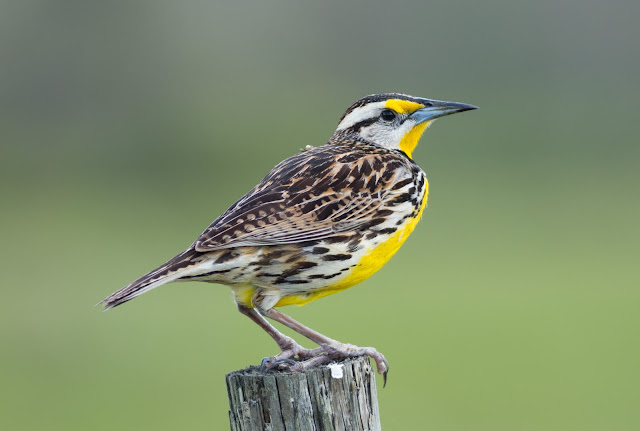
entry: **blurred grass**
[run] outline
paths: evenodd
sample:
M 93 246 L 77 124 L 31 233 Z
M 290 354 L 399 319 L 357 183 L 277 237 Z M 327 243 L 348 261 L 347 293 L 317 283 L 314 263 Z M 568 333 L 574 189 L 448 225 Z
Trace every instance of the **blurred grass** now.
M 106 314 L 91 306 L 103 297 L 182 250 L 225 208 L 249 189 L 277 162 L 308 144 L 317 145 L 327 140 L 343 110 L 359 96 L 380 91 L 398 91 L 480 105 L 481 110 L 440 120 L 428 132 L 414 155 L 431 179 L 430 201 L 423 222 L 391 263 L 364 284 L 304 307 L 284 310 L 305 323 L 340 340 L 377 347 L 391 360 L 390 385 L 379 393 L 384 429 L 495 430 L 634 430 L 640 425 L 637 403 L 640 385 L 638 336 L 639 150 L 635 123 L 638 96 L 637 3 L 547 2 L 532 4 L 451 2 L 360 5 L 288 5 L 171 3 L 150 2 L 97 4 L 64 1 L 61 8 L 34 1 L 0 6 L 0 52 L 6 69 L 0 80 L 1 274 L 3 311 L 0 315 L 0 429 L 227 429 L 225 374 L 276 352 L 272 341 L 237 311 L 226 287 L 194 283 L 169 285 Z

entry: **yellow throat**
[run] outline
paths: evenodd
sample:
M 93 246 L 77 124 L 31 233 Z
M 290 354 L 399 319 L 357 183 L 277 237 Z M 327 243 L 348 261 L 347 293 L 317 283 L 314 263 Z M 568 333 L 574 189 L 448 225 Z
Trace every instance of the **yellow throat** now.
M 399 145 L 400 149 L 409 157 L 412 158 L 412 152 L 416 147 L 423 133 L 429 125 L 430 125 L 431 121 L 426 121 L 419 124 L 414 127 L 408 132 L 404 136 Z

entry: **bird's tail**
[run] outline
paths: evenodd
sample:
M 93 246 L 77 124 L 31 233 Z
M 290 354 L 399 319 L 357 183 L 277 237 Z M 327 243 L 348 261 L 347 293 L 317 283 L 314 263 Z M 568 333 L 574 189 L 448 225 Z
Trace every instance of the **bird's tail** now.
M 161 285 L 171 282 L 188 275 L 195 271 L 201 261 L 199 258 L 203 253 L 198 252 L 191 248 L 178 255 L 159 267 L 112 294 L 100 302 L 98 305 L 103 305 L 105 311 L 124 303 L 144 293 Z

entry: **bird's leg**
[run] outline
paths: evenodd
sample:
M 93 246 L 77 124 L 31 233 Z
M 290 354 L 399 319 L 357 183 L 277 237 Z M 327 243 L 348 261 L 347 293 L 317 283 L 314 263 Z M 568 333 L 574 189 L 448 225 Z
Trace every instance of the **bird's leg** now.
M 352 357 L 364 355 L 371 357 L 376 363 L 378 372 L 384 375 L 385 384 L 389 366 L 388 362 L 384 356 L 372 347 L 359 347 L 354 345 L 342 343 L 325 336 L 302 324 L 273 308 L 261 312 L 266 316 L 286 326 L 318 344 L 324 351 L 329 358 L 339 358 Z M 315 357 L 309 361 L 314 361 Z
M 297 356 L 300 358 L 310 358 L 323 352 L 322 348 L 312 349 L 308 349 L 301 346 L 292 339 L 279 331 L 264 318 L 256 309 L 238 305 L 238 310 L 257 324 L 271 336 L 277 344 L 281 351 L 278 355 L 263 360 L 263 365 L 276 364 L 284 360 L 290 359 Z

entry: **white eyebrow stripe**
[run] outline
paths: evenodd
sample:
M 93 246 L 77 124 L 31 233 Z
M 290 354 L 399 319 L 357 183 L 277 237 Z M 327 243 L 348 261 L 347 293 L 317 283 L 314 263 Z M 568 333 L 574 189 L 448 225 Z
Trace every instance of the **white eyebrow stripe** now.
M 384 109 L 386 101 L 382 101 L 380 102 L 375 102 L 356 108 L 346 116 L 338 125 L 337 130 L 344 130 L 349 128 L 361 121 L 371 118 L 374 111 Z

